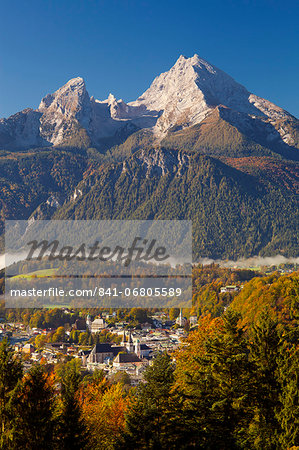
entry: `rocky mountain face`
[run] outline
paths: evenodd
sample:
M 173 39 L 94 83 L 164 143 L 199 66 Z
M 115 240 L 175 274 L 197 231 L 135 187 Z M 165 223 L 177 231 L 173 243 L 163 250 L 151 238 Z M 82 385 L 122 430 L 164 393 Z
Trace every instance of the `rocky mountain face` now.
M 180 57 L 172 68 L 155 79 L 147 91 L 135 101 L 127 104 L 110 94 L 107 100 L 100 101 L 89 96 L 84 80 L 80 77 L 72 79 L 54 93 L 43 98 L 37 110 L 27 109 L 8 118 L 0 120 L 0 145 L 2 149 L 15 149 L 45 146 L 69 145 L 70 139 L 80 128 L 86 131 L 88 139 L 86 144 L 100 149 L 107 148 L 107 139 L 111 145 L 122 142 L 131 134 L 140 129 L 150 131 L 158 142 L 165 138 L 170 131 L 184 130 L 200 123 L 216 110 L 221 111 L 222 119 L 241 129 L 244 134 L 252 134 L 253 124 L 263 129 L 264 139 L 271 144 L 274 142 L 296 147 L 297 138 L 294 133 L 295 118 L 286 111 L 270 102 L 251 93 L 225 73 L 196 55 L 190 58 Z
M 110 94 L 108 99 L 101 101 L 89 96 L 83 78 L 74 78 L 54 93 L 44 97 L 37 110 L 27 109 L 0 121 L 0 235 L 3 230 L 4 219 L 127 219 L 191 219 L 193 224 L 194 257 L 235 258 L 245 256 L 282 254 L 288 256 L 298 255 L 299 136 L 299 121 L 285 110 L 251 93 L 221 70 L 195 55 L 191 58 L 180 57 L 172 68 L 155 79 L 147 91 L 135 101 L 127 104 Z
M 89 119 L 91 112 L 90 98 L 89 98 L 83 78 L 74 78 L 61 88 L 57 90 L 54 94 L 49 94 L 43 98 L 39 106 L 38 110 L 41 114 L 40 123 L 40 134 L 43 139 L 50 144 L 56 145 L 62 143 L 67 135 L 71 132 L 75 121 L 85 128 L 89 126 Z
M 164 134 L 174 126 L 186 127 L 200 123 L 203 119 L 217 107 L 221 106 L 236 112 L 254 117 L 258 116 L 263 120 L 275 121 L 279 119 L 286 119 L 292 115 L 268 101 L 249 93 L 244 87 L 232 79 L 229 75 L 195 55 L 191 59 L 180 56 L 175 65 L 167 72 L 162 74 L 155 79 L 150 87 L 136 102 L 129 104 L 133 106 L 143 106 L 149 111 L 156 111 L 159 116 L 153 131 L 159 134 Z

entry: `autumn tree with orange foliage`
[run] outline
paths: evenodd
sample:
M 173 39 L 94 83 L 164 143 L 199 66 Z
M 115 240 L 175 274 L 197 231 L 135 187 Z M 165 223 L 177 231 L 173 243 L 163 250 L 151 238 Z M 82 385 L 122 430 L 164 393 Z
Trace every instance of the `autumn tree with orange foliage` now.
M 88 437 L 88 448 L 96 450 L 106 450 L 115 448 L 115 444 L 124 430 L 125 422 L 125 415 L 130 405 L 130 398 L 125 392 L 121 383 L 109 385 L 105 379 L 87 385 L 81 392 L 80 398 L 81 400 L 82 416 L 86 426 Z

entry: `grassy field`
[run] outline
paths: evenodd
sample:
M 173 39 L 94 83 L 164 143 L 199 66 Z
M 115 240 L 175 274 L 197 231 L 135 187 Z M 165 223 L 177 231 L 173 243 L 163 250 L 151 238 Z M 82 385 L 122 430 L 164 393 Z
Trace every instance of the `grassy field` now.
M 26 274 L 22 274 L 14 276 L 13 279 L 31 278 L 35 277 L 40 278 L 52 276 L 57 272 L 57 268 L 52 268 L 54 269 L 45 269 L 39 270 Z

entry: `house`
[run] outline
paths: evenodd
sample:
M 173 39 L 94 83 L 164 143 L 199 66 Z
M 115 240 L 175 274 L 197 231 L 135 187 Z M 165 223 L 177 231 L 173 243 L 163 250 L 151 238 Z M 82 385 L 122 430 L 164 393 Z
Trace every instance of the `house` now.
M 35 352 L 35 349 L 33 345 L 29 343 L 27 343 L 27 345 L 26 343 L 22 349 L 22 352 L 26 354 L 31 354 Z
M 90 325 L 90 329 L 91 333 L 96 333 L 106 328 L 107 326 L 107 324 L 104 319 L 100 318 L 96 318 Z
M 190 327 L 191 325 L 191 327 L 196 325 L 197 323 L 197 316 L 195 315 L 193 315 L 189 317 Z
M 76 348 L 73 346 L 68 346 L 67 349 L 67 353 L 68 355 L 73 354 L 76 352 Z
M 135 353 L 142 358 L 149 358 L 150 354 L 152 351 L 152 349 L 146 344 L 140 344 L 140 350 L 139 352 L 137 348 L 137 352 L 139 353 Z
M 113 367 L 116 368 L 120 368 L 125 367 L 129 365 L 134 365 L 135 367 L 142 366 L 143 364 L 142 360 L 134 353 L 119 353 L 116 357 L 113 362 Z
M 84 319 L 80 318 L 78 320 L 77 318 L 73 326 L 73 329 L 80 331 L 86 331 L 86 327 L 87 325 Z
M 134 346 L 135 354 L 140 358 L 149 358 L 150 352 L 152 352 L 152 349 L 146 344 L 141 344 L 139 340 L 140 339 L 137 339 L 134 344 Z
M 31 359 L 34 361 L 40 361 L 42 359 L 42 355 L 38 352 L 33 352 L 31 355 Z
M 86 359 L 87 364 L 93 363 L 91 364 L 97 363 L 101 364 L 105 362 L 104 361 L 108 359 L 112 360 L 119 352 L 125 352 L 127 351 L 125 347 L 121 346 L 112 346 L 112 345 L 108 343 L 105 343 L 101 344 L 96 344 L 93 348 L 89 354 Z
M 54 353 L 61 353 L 66 354 L 67 352 L 67 344 L 63 342 L 58 342 L 54 343 L 46 343 L 45 345 L 45 349 Z
M 228 286 L 222 287 L 220 289 L 220 293 L 237 292 L 239 291 L 239 287 L 234 285 L 230 285 L 232 286 Z

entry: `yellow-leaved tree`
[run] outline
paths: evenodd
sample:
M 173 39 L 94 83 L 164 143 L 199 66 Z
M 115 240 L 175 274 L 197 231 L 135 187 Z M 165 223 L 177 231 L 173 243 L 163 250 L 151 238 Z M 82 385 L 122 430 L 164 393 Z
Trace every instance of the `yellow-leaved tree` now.
M 104 380 L 87 385 L 81 395 L 82 409 L 83 418 L 86 425 L 89 443 L 90 448 L 97 450 L 104 449 L 113 449 L 119 437 L 124 430 L 125 422 L 125 413 L 129 407 L 130 401 L 129 397 L 123 389 L 123 385 L 119 383 L 108 386 Z

